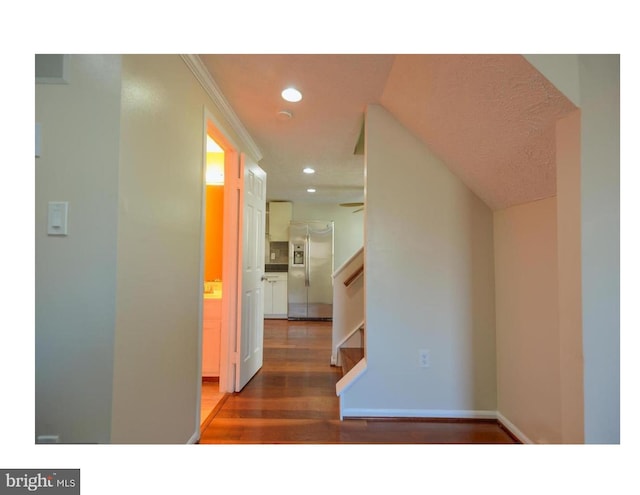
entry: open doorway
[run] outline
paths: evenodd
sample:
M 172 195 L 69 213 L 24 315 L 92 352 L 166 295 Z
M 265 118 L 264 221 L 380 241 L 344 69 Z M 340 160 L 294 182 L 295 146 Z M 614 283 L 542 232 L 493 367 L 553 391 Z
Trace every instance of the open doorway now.
M 201 320 L 202 325 L 200 358 L 204 380 L 198 382 L 199 405 L 198 410 L 200 428 L 215 413 L 217 406 L 213 405 L 212 414 L 202 410 L 206 403 L 214 403 L 205 397 L 213 390 L 223 402 L 227 393 L 240 391 L 262 365 L 263 327 L 264 224 L 265 218 L 266 175 L 254 159 L 238 151 L 238 147 L 219 131 L 213 116 L 205 110 L 205 130 L 203 137 L 210 147 L 203 160 L 203 177 L 210 176 L 203 183 L 201 279 L 202 283 Z
M 225 157 L 224 150 L 211 134 L 207 131 L 206 141 L 205 186 L 204 198 L 203 287 L 202 318 L 202 379 L 200 417 L 201 427 L 205 424 L 216 407 L 224 397 L 224 391 L 220 390 L 220 367 L 223 296 L 224 197 Z
M 200 428 L 208 421 L 228 393 L 234 391 L 235 369 L 233 360 L 236 344 L 236 330 L 239 322 L 238 307 L 238 288 L 241 278 L 238 267 L 241 239 L 239 235 L 241 186 L 241 169 L 240 156 L 235 147 L 218 128 L 213 117 L 205 108 L 203 137 L 205 146 L 203 161 L 203 179 L 202 240 L 201 269 L 202 292 L 201 305 L 201 341 L 198 414 Z

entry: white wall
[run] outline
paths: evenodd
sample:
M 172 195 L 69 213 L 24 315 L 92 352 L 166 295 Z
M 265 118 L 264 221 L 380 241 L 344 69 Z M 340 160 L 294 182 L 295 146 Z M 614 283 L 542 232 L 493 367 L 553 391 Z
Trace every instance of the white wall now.
M 203 158 L 204 106 L 217 113 L 207 95 L 179 56 L 132 56 L 123 56 L 119 221 L 118 227 L 117 310 L 115 341 L 112 434 L 112 443 L 186 443 L 195 432 L 197 382 L 200 375 L 198 367 L 198 319 L 199 313 Z
M 579 66 L 578 61 L 579 56 L 574 54 L 530 54 L 523 57 L 549 80 L 553 84 L 576 106 L 580 106 Z
M 498 370 L 498 408 L 502 419 L 525 440 L 537 443 L 584 443 L 584 409 L 583 390 L 584 362 L 582 352 L 582 324 L 580 170 L 580 110 L 576 111 L 556 123 L 556 168 L 557 197 L 516 206 L 494 213 L 494 230 L 496 281 L 496 303 Z
M 367 372 L 343 394 L 344 415 L 477 416 L 496 414 L 495 323 L 492 211 L 463 185 L 433 153 L 403 127 L 382 107 L 369 105 L 366 117 L 366 200 L 365 237 L 367 352 Z M 423 348 L 430 349 L 431 367 L 418 368 L 418 351 Z
M 581 201 L 580 178 L 581 159 L 580 151 L 581 111 L 577 110 L 556 123 L 556 173 L 557 207 L 558 269 L 558 312 L 560 367 L 562 430 L 562 443 L 584 443 L 584 368 L 582 330 L 581 226 Z
M 42 154 L 35 164 L 35 435 L 59 435 L 62 443 L 107 443 L 110 437 L 112 392 L 116 270 L 116 247 L 120 121 L 120 88 L 121 56 L 104 56 L 72 55 L 70 59 L 70 83 L 66 85 L 35 85 L 36 122 L 42 123 Z M 47 206 L 48 201 L 69 201 L 68 221 L 69 235 L 65 237 L 46 236 Z
M 584 442 L 589 443 L 619 443 L 620 439 L 620 147 L 620 55 L 568 55 L 564 56 L 528 55 L 527 60 L 574 102 L 579 102 L 581 113 L 581 147 L 580 186 L 581 216 L 580 229 L 581 241 L 582 335 L 584 359 Z
M 225 120 L 180 56 L 128 56 L 72 55 L 70 85 L 36 86 L 36 122 L 42 123 L 43 153 L 36 163 L 36 434 L 60 435 L 63 443 L 186 443 L 199 429 L 196 414 L 200 372 L 198 364 L 201 234 L 205 107 L 219 123 Z M 53 200 L 69 200 L 69 237 L 55 238 L 46 236 L 46 204 Z M 241 141 L 228 127 L 219 129 L 233 142 Z
M 585 441 L 589 443 L 620 443 L 620 61 L 618 55 L 581 55 L 579 59 L 582 124 L 581 133 L 582 244 L 583 336 L 584 359 Z
M 364 211 L 353 213 L 358 208 L 350 208 L 342 207 L 336 204 L 314 203 L 309 203 L 297 202 L 293 204 L 293 220 L 323 220 L 334 221 L 334 269 L 338 268 L 363 246 L 364 232 Z
M 494 213 L 495 273 L 498 402 L 498 412 L 533 443 L 560 443 L 562 439 L 561 414 L 561 388 L 558 310 L 558 278 L 556 197 L 499 210 Z

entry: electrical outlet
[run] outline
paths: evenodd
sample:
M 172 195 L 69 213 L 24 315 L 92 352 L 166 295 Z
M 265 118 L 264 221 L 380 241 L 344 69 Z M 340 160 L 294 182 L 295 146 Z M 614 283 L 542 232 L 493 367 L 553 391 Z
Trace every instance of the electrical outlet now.
M 419 367 L 421 367 L 425 368 L 430 366 L 430 353 L 428 349 L 419 349 Z

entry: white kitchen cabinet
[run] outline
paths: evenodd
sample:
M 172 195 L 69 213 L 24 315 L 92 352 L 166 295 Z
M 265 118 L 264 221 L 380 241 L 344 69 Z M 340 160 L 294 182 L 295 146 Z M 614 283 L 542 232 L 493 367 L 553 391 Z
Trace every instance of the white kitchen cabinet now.
M 273 290 L 273 314 L 283 316 L 281 317 L 286 317 L 288 312 L 287 274 L 280 274 L 280 278 L 274 280 L 272 284 Z
M 266 272 L 264 278 L 264 314 L 265 318 L 276 319 L 286 318 L 288 313 L 287 296 L 287 272 Z
M 278 202 L 269 202 L 269 241 L 289 241 L 289 227 L 292 217 L 292 202 Z

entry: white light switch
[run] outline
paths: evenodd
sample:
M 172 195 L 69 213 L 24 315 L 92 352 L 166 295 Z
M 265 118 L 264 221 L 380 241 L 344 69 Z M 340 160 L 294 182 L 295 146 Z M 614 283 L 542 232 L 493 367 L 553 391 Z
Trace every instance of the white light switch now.
M 68 202 L 49 202 L 48 207 L 48 235 L 67 235 Z

